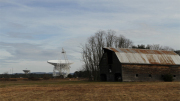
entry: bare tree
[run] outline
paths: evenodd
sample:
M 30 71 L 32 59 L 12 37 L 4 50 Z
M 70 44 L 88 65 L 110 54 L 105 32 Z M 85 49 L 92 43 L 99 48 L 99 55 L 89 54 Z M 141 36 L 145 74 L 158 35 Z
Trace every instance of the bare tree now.
M 148 44 L 147 46 L 143 44 L 139 45 L 136 46 L 134 45 L 133 44 L 132 48 L 143 49 L 157 50 L 163 50 L 170 51 L 174 51 L 174 49 L 168 46 L 162 46 L 158 44 L 154 44 L 152 45 Z
M 152 44 L 154 45 L 149 45 L 151 50 L 161 50 L 174 51 L 174 49 L 168 46 L 162 46 L 158 44 Z
M 163 47 L 158 44 L 152 44 L 154 45 L 150 45 L 150 49 L 153 50 L 162 50 Z
M 168 46 L 164 46 L 162 50 L 173 51 L 174 51 L 174 49 Z
M 115 31 L 109 30 L 105 37 L 106 39 L 106 47 L 112 47 L 114 44 L 116 40 Z
M 89 38 L 87 43 L 83 46 L 82 47 L 82 60 L 84 63 L 84 69 L 88 72 L 90 81 L 91 80 L 95 80 L 96 82 L 99 78 L 99 63 L 101 58 L 103 54 L 103 48 L 106 47 L 114 47 L 127 48 L 131 47 L 133 43 L 132 42 L 131 40 L 127 39 L 123 36 L 118 37 L 115 35 L 115 31 L 111 30 L 110 30 L 106 32 L 104 31 L 99 31 Z
M 115 47 L 124 48 L 130 48 L 132 46 L 133 42 L 129 39 L 126 38 L 122 35 L 118 36 L 120 37 L 116 37 L 115 43 Z

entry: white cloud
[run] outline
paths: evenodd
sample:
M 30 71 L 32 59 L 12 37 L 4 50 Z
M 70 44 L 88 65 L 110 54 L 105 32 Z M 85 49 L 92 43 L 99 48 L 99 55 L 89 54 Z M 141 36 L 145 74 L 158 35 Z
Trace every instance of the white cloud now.
M 4 50 L 0 50 L 0 59 L 5 59 L 11 57 L 12 57 L 14 56 L 10 53 Z

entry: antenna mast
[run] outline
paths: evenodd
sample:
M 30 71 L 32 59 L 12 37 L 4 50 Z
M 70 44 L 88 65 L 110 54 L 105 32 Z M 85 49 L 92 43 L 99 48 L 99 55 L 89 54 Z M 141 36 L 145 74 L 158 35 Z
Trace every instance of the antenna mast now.
M 61 74 L 64 78 L 67 77 L 70 71 L 70 64 L 71 64 L 73 63 L 69 63 L 68 59 L 66 55 L 66 51 L 62 48 L 62 52 L 61 53 L 63 56 L 64 60 L 59 59 L 57 65 L 56 64 L 53 70 L 53 76 L 61 76 Z M 56 70 L 60 72 L 58 73 L 57 75 Z

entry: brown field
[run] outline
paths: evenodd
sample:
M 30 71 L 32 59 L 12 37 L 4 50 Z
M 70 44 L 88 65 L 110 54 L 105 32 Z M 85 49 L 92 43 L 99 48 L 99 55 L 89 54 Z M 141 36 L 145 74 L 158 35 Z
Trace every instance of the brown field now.
M 0 101 L 180 101 L 180 82 L 91 82 L 79 80 L 73 80 L 72 78 L 70 82 L 70 80 L 52 80 L 30 81 L 21 80 L 13 81 L 0 81 Z

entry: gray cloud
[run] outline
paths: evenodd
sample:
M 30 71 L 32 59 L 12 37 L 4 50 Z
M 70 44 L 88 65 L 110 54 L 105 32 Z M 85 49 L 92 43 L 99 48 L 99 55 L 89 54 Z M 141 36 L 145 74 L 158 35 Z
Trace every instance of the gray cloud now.
M 68 58 L 76 61 L 80 61 L 81 56 L 80 51 L 81 51 L 80 44 L 84 44 L 89 36 L 93 35 L 96 31 L 101 30 L 106 30 L 111 29 L 116 31 L 117 35 L 121 34 L 130 39 L 136 44 L 159 44 L 172 47 L 175 49 L 180 49 L 179 43 L 180 35 L 180 23 L 180 5 L 179 7 L 180 1 L 178 0 L 149 0 L 151 1 L 143 0 L 112 0 L 114 1 L 106 0 L 61 0 L 6 0 L 1 0 L 0 15 L 1 13 L 0 20 L 0 52 L 5 53 L 3 56 L 0 56 L 1 62 L 6 63 L 2 66 L 9 67 L 14 66 L 18 68 L 20 66 L 26 66 L 26 62 L 27 64 L 36 63 L 32 66 L 36 65 L 40 67 L 42 63 L 50 59 L 58 59 L 60 54 L 62 46 L 67 52 Z M 78 62 L 74 68 L 79 68 L 82 63 Z M 49 67 L 44 64 L 42 66 Z
M 32 61 L 39 60 L 43 60 L 45 61 L 51 59 L 58 59 L 63 57 L 61 55 L 62 47 L 58 47 L 55 49 L 45 49 L 43 48 L 43 44 L 38 44 L 37 46 L 37 44 L 21 43 L 8 43 L 0 42 L 0 48 L 2 48 L 11 54 L 14 57 L 10 57 L 6 59 L 9 60 L 34 60 Z M 74 53 L 78 52 L 77 49 L 79 47 L 72 47 L 71 48 L 72 44 L 68 46 L 68 45 L 67 43 L 65 47 L 65 43 L 63 49 L 67 50 L 68 55 L 69 59 L 77 59 L 73 56 L 74 54 Z
M 29 33 L 18 33 L 10 32 L 2 35 L 6 36 L 4 37 L 8 37 L 11 38 L 9 37 L 14 38 L 18 38 L 29 39 L 33 39 L 33 36 Z
M 10 58 L 7 59 L 10 60 L 8 59 L 13 60 L 46 60 L 50 58 L 51 57 L 55 57 L 61 52 L 59 52 L 56 50 L 46 50 L 41 47 L 41 45 L 35 45 L 27 43 L 8 43 L 0 42 L 0 46 L 6 50 L 14 56 Z

